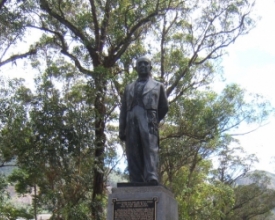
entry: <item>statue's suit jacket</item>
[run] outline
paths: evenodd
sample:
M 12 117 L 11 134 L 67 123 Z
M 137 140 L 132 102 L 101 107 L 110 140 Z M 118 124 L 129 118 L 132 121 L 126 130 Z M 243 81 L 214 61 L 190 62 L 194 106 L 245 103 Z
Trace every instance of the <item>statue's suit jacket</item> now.
M 157 123 L 164 118 L 164 117 L 168 111 L 168 103 L 165 90 L 163 84 L 159 82 L 154 80 L 150 77 L 147 82 L 143 90 L 142 97 L 143 105 L 146 110 L 151 110 L 156 111 L 157 115 Z M 122 100 L 122 104 L 121 109 L 119 121 L 119 127 L 120 137 L 124 137 L 125 135 L 125 131 L 127 123 L 127 112 L 130 111 L 133 106 L 134 98 L 134 93 L 136 81 L 126 86 Z

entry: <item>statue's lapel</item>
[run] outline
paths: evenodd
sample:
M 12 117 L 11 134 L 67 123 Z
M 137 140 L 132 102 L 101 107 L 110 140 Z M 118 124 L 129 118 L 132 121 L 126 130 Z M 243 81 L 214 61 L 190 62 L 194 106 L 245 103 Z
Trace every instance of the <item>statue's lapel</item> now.
M 131 85 L 129 87 L 129 91 L 130 97 L 134 98 L 132 97 L 134 97 L 134 93 L 135 83 L 137 82 L 135 82 L 131 83 Z
M 151 79 L 153 78 L 149 78 L 148 81 L 145 86 L 143 90 L 143 95 L 144 95 L 154 88 L 156 85 L 156 83 Z

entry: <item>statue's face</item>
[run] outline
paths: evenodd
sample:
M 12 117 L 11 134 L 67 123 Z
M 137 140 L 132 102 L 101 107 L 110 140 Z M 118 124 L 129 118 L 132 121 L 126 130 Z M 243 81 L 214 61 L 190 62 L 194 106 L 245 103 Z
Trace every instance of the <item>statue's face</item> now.
M 150 73 L 152 68 L 151 66 L 151 62 L 147 59 L 139 59 L 137 63 L 137 71 L 139 75 L 139 76 L 144 77 L 149 76 Z

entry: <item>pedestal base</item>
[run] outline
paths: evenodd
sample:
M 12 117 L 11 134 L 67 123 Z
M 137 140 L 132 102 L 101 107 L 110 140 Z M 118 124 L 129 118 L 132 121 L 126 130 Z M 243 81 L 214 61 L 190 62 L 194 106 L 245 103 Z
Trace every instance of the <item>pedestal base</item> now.
M 172 193 L 163 186 L 126 186 L 122 184 L 123 187 L 113 188 L 108 200 L 108 209 L 107 220 L 178 220 L 178 208 L 177 203 Z

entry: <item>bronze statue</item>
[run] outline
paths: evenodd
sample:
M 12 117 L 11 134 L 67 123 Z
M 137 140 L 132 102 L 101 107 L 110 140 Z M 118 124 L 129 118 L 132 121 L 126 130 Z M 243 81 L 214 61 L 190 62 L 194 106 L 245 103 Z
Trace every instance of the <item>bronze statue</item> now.
M 168 103 L 165 90 L 163 84 L 152 79 L 151 76 L 151 62 L 147 57 L 142 57 L 137 60 L 136 67 L 138 74 L 138 79 L 130 84 L 126 86 L 123 97 L 119 121 L 119 136 L 121 140 L 126 142 L 126 153 L 130 178 L 130 182 L 146 182 L 157 185 L 159 181 L 158 176 L 158 164 L 159 136 L 158 127 L 160 120 L 162 120 L 168 111 Z

